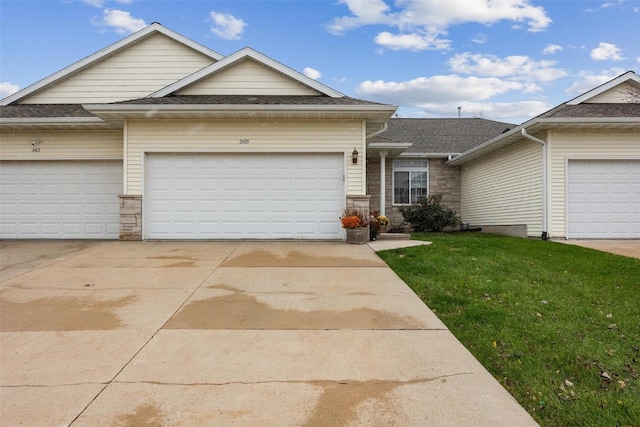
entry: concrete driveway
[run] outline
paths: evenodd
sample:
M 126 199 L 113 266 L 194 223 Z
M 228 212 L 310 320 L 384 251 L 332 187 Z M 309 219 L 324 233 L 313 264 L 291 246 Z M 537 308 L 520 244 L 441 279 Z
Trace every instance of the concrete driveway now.
M 0 320 L 0 425 L 137 426 L 141 425 L 292 426 L 423 426 L 427 425 L 528 426 L 536 423 L 471 355 L 420 300 L 369 247 L 338 243 L 158 242 L 3 242 L 1 247 Z
M 628 240 L 557 240 L 558 242 L 573 245 L 580 246 L 604 252 L 607 252 L 628 257 L 640 259 L 640 240 L 634 239 L 630 239 Z

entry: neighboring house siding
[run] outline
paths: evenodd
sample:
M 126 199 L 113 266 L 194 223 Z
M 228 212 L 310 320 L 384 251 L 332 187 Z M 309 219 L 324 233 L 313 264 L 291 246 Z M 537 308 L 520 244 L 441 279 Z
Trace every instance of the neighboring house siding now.
M 630 102 L 631 98 L 629 94 L 631 90 L 638 90 L 628 83 L 625 83 L 615 87 L 615 88 L 598 95 L 591 98 L 584 103 L 623 103 Z
M 567 164 L 570 159 L 640 159 L 640 135 L 636 132 L 597 131 L 579 132 L 565 132 L 555 131 L 549 133 L 548 141 L 551 149 L 550 158 L 551 194 L 550 199 L 551 207 L 551 238 L 566 238 L 566 188 Z
M 90 103 L 113 102 L 144 97 L 213 63 L 213 59 L 191 49 L 161 34 L 156 34 L 107 58 L 90 67 L 31 96 L 20 102 L 24 104 L 69 103 Z
M 461 219 L 473 226 L 527 225 L 527 235 L 532 236 L 540 236 L 542 229 L 542 147 L 534 142 L 522 141 L 521 142 L 483 157 L 473 162 L 462 166 L 461 175 Z
M 227 69 L 221 71 L 208 78 L 178 92 L 179 95 L 208 95 L 212 94 L 225 95 L 318 95 L 318 92 L 260 64 L 252 60 L 245 60 Z
M 0 160 L 53 160 L 98 159 L 123 159 L 123 142 L 121 130 L 107 131 L 77 131 L 32 130 L 34 131 L 6 131 L 0 132 Z M 40 152 L 32 152 L 31 138 L 39 139 L 39 143 L 36 147 Z
M 364 168 L 366 164 L 364 157 L 364 124 L 361 120 L 312 122 L 298 121 L 213 121 L 176 120 L 163 122 L 132 120 L 127 123 L 126 164 L 128 180 L 125 184 L 126 194 L 142 194 L 143 168 L 143 153 L 148 152 L 196 152 L 255 153 L 282 152 L 293 153 L 344 152 L 347 159 L 346 186 L 346 195 L 364 195 Z M 358 164 L 352 164 L 350 158 L 354 147 L 361 153 Z M 249 140 L 249 144 L 240 144 L 240 139 Z

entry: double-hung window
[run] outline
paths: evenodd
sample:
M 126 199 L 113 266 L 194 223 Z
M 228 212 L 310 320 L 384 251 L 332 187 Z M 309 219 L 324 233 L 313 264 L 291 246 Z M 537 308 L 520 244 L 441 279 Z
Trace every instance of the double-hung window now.
M 413 160 L 395 159 L 393 162 L 393 204 L 403 205 L 415 203 L 421 197 L 427 197 L 429 193 L 428 182 L 429 184 L 428 171 L 428 160 Z

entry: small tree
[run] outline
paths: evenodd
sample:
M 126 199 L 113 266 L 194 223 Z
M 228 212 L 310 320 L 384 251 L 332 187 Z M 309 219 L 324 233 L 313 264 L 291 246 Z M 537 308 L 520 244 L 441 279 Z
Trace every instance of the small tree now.
M 429 231 L 439 232 L 448 227 L 454 227 L 458 225 L 460 220 L 455 211 L 447 207 L 441 203 L 442 198 L 442 194 L 434 194 L 427 197 L 422 197 L 415 203 L 409 206 L 399 208 L 405 220 L 413 226 L 414 230 L 418 232 Z

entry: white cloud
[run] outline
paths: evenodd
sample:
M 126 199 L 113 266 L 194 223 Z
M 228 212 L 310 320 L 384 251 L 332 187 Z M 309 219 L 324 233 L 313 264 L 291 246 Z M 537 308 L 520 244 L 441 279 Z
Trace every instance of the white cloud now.
M 375 37 L 375 42 L 380 45 L 388 48 L 392 50 L 407 50 L 418 51 L 430 49 L 440 50 L 449 48 L 450 44 L 450 40 L 438 39 L 438 38 L 428 34 L 421 35 L 416 33 L 412 34 L 405 34 L 395 35 L 388 32 L 382 32 Z
M 471 38 L 471 41 L 477 44 L 485 44 L 487 41 L 487 35 L 485 34 L 479 33 L 477 34 Z
M 563 47 L 559 45 L 555 44 L 547 44 L 547 46 L 543 49 L 542 53 L 546 55 L 551 55 L 563 50 Z
M 530 5 L 528 0 L 458 0 L 454 2 L 449 0 L 406 0 L 395 2 L 397 10 L 393 10 L 384 0 L 341 0 L 349 9 L 352 15 L 335 18 L 328 27 L 328 31 L 333 34 L 342 34 L 349 30 L 368 25 L 385 25 L 397 28 L 398 33 L 394 35 L 388 32 L 381 33 L 375 38 L 377 42 L 395 49 L 409 49 L 413 50 L 432 49 L 445 49 L 449 47 L 450 40 L 440 39 L 451 25 L 467 23 L 478 23 L 488 25 L 505 20 L 527 24 L 529 32 L 542 31 L 552 22 L 542 7 Z
M 616 45 L 611 43 L 601 42 L 598 47 L 593 49 L 590 55 L 592 59 L 600 61 L 609 60 L 617 61 L 618 60 L 623 60 L 624 58 L 621 53 L 621 49 L 616 46 Z
M 19 91 L 20 87 L 17 85 L 13 84 L 9 82 L 0 82 L 0 99 L 2 99 L 15 93 Z
M 611 80 L 625 72 L 624 68 L 612 68 L 596 74 L 591 74 L 584 71 L 579 73 L 579 79 L 574 82 L 565 92 L 569 94 L 579 94 L 584 93 Z
M 104 9 L 102 19 L 94 19 L 93 24 L 100 27 L 108 27 L 114 30 L 116 33 L 121 34 L 132 33 L 140 30 L 147 26 L 144 20 L 136 18 L 133 18 L 129 12 L 113 9 Z
M 316 80 L 320 78 L 322 74 L 317 70 L 314 69 L 310 67 L 305 67 L 303 71 L 304 75 L 314 80 Z
M 462 77 L 455 75 L 437 75 L 430 77 L 419 77 L 411 80 L 399 82 L 371 81 L 362 82 L 356 89 L 356 93 L 366 99 L 375 99 L 382 102 L 387 102 L 399 105 L 418 107 L 440 103 L 471 101 L 479 101 L 491 98 L 496 95 L 511 91 L 522 91 L 528 88 L 524 83 L 507 81 L 495 78 Z
M 214 25 L 211 27 L 211 31 L 217 36 L 223 39 L 230 40 L 238 40 L 247 25 L 242 19 L 234 17 L 233 15 L 211 11 L 210 16 Z
M 503 103 L 497 103 L 485 102 L 481 103 L 469 102 L 455 102 L 431 104 L 424 104 L 420 110 L 420 114 L 413 114 L 422 117 L 457 117 L 458 112 L 457 107 L 461 107 L 461 117 L 466 118 L 477 118 L 477 117 L 514 123 L 521 123 L 552 108 L 544 102 L 540 101 L 521 101 L 523 102 Z M 401 108 L 399 110 L 401 114 L 405 111 Z
M 558 79 L 567 75 L 566 71 L 554 67 L 556 61 L 541 61 L 537 62 L 526 56 L 508 56 L 504 58 L 500 58 L 494 55 L 471 54 L 467 52 L 452 57 L 449 61 L 452 71 L 459 73 L 470 74 L 492 77 L 509 78 L 526 81 L 539 81 L 546 82 Z

